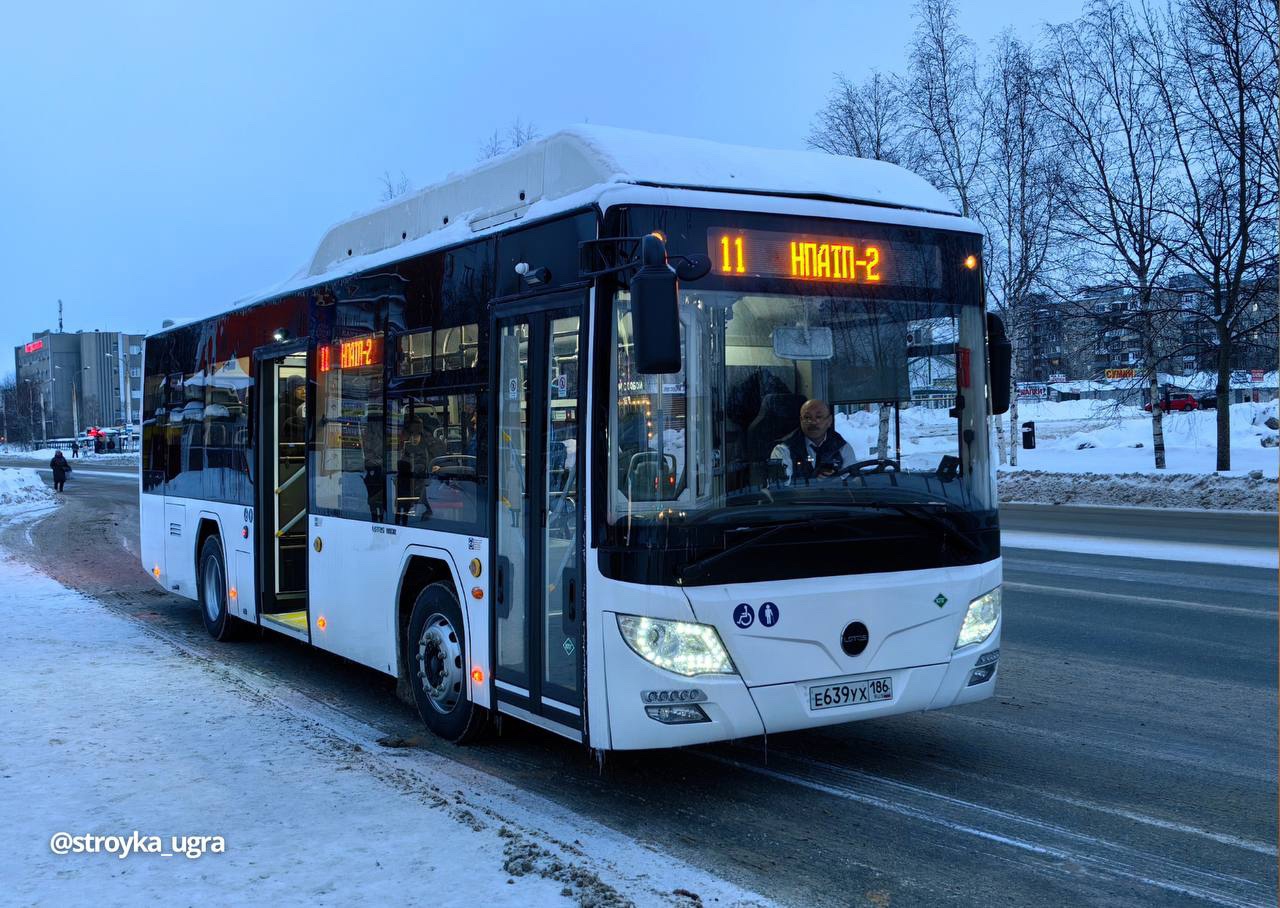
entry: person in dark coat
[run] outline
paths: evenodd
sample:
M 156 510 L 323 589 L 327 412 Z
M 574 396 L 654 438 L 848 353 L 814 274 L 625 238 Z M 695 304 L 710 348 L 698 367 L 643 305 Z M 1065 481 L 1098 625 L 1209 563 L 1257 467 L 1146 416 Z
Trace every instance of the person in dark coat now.
M 78 458 L 79 454 L 79 449 L 80 447 L 78 441 L 73 441 L 71 446 L 73 459 Z
M 833 417 L 830 407 L 822 400 L 811 399 L 804 403 L 800 412 L 800 427 L 779 441 L 772 453 L 771 460 L 782 463 L 785 471 L 785 482 L 832 476 L 854 463 L 855 457 L 852 447 L 833 427 Z
M 55 492 L 60 492 L 64 491 L 64 486 L 67 476 L 71 471 L 71 467 L 61 450 L 56 450 L 53 458 L 51 459 L 50 464 Z

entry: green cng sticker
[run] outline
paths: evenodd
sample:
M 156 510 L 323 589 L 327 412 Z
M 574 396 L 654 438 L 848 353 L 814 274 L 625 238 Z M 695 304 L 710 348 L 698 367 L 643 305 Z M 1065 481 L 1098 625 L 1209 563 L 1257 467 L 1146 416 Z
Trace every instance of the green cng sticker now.
M 948 600 L 946 596 L 941 593 L 939 593 L 937 597 L 933 600 L 938 607 L 941 608 L 946 604 Z

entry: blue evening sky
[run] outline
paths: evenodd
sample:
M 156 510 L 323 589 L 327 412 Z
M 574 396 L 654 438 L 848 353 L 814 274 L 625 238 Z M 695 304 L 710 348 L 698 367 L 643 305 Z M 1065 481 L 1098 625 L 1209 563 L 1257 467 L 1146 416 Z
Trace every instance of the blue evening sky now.
M 57 322 L 56 299 L 66 305 L 66 327 L 151 332 L 166 318 L 203 316 L 289 276 L 308 258 L 326 227 L 378 202 L 384 169 L 422 186 L 475 163 L 484 137 L 519 116 L 545 133 L 582 121 L 769 147 L 800 148 L 837 70 L 859 80 L 873 69 L 902 70 L 914 23 L 909 3 L 828 2 L 538 3 L 492 0 L 473 3 L 131 2 L 9 5 L 0 38 L 0 374 L 13 372 L 12 347 Z M 1083 0 L 959 0 L 964 27 L 983 49 L 1005 27 L 1032 38 L 1043 23 L 1079 16 Z

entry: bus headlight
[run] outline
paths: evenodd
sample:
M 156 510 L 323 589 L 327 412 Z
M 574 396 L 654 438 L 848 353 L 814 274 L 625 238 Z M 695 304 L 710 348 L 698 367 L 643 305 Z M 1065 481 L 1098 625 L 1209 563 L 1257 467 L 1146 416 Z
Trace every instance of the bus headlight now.
M 616 616 L 620 633 L 630 648 L 645 660 L 661 668 L 686 676 L 715 673 L 736 674 L 734 666 L 715 628 L 709 625 L 620 614 Z
M 997 587 L 973 600 L 969 605 L 955 645 L 955 649 L 983 642 L 991 635 L 999 621 L 1001 613 L 1001 588 Z

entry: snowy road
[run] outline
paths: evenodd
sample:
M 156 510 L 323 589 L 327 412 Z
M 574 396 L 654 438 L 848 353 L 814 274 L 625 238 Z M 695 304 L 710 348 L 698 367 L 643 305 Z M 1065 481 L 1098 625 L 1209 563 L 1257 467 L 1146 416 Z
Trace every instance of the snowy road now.
M 1259 568 L 1022 549 L 1006 550 L 1006 625 L 998 697 L 972 707 L 770 738 L 766 762 L 761 741 L 668 753 L 612 755 L 603 773 L 572 744 L 511 723 L 495 742 L 461 750 L 431 741 L 384 677 L 279 638 L 234 645 L 217 645 L 206 638 L 195 604 L 161 592 L 136 565 L 136 492 L 105 478 L 79 485 L 67 504 L 42 520 L 0 530 L 0 547 L 19 553 L 63 583 L 99 598 L 115 611 L 159 630 L 193 652 L 353 724 L 412 741 L 422 751 L 492 775 L 764 895 L 797 905 L 1148 904 L 1274 905 L 1276 897 L 1276 571 Z M 1178 514 L 1128 515 L 1131 523 L 1009 514 L 1023 531 L 1117 538 L 1144 533 L 1147 520 L 1176 527 Z M 1204 523 L 1168 533 L 1225 546 L 1252 541 L 1254 530 L 1237 523 L 1214 529 Z

